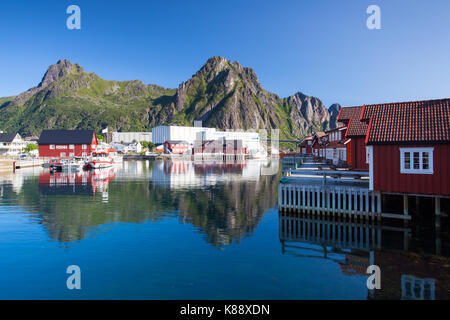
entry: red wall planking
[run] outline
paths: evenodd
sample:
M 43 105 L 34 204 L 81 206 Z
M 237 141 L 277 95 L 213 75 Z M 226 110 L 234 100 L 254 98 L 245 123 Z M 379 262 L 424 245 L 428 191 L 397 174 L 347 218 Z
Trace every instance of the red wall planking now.
M 436 145 L 373 145 L 374 172 L 374 189 L 378 191 L 389 192 L 426 194 L 445 195 L 450 195 L 450 170 L 449 166 L 450 152 L 450 144 L 438 144 Z M 400 147 L 434 147 L 433 160 L 433 174 L 404 174 L 400 173 Z

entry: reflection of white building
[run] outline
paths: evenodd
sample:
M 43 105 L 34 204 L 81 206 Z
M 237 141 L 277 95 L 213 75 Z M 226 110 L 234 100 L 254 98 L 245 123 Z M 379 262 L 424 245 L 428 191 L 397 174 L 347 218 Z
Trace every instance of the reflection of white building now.
M 16 193 L 18 193 L 22 190 L 23 182 L 24 184 L 24 179 L 31 176 L 35 174 L 35 169 L 33 168 L 22 168 L 14 173 L 10 172 L 1 172 L 0 175 L 0 186 L 2 190 L 5 187 L 11 187 L 12 191 Z
M 426 279 L 419 278 L 409 275 L 401 275 L 402 299 L 405 300 L 435 300 L 435 280 L 430 278 L 424 278 Z
M 221 161 L 192 161 L 174 160 L 172 161 L 159 161 L 155 162 L 152 173 L 152 181 L 157 185 L 169 186 L 171 188 L 178 188 L 199 187 L 215 185 L 218 183 L 232 181 L 258 181 L 263 174 L 267 175 L 268 172 L 274 172 L 268 169 L 267 162 L 271 161 L 248 160 L 236 161 L 228 163 Z M 276 170 L 273 174 L 277 174 Z

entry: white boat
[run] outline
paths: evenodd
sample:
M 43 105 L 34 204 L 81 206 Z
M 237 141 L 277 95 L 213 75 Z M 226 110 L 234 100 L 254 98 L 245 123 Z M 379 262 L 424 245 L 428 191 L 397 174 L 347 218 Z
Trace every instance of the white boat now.
M 87 161 L 87 166 L 92 169 L 99 169 L 112 167 L 114 163 L 114 161 L 109 157 L 107 152 L 103 151 L 98 151 L 94 153 L 93 153 L 91 158 Z
M 67 160 L 62 160 L 61 163 L 61 167 L 62 171 L 68 171 L 72 172 L 74 171 L 78 171 L 82 169 L 84 164 L 80 161 L 76 161 L 75 159 L 71 159 Z

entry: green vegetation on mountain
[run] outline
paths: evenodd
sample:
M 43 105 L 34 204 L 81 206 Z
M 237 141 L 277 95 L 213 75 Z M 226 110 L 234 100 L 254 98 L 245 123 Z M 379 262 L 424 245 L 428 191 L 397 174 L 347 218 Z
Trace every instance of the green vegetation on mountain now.
M 263 89 L 252 69 L 243 67 L 237 62 L 231 62 L 221 57 L 213 57 L 189 80 L 180 84 L 177 89 L 168 89 L 152 84 L 146 85 L 140 81 L 115 81 L 105 80 L 93 73 L 88 73 L 79 65 L 66 60 L 60 60 L 57 64 L 50 66 L 39 85 L 13 97 L 0 98 L 0 131 L 19 132 L 24 135 L 39 135 L 43 129 L 97 129 L 109 125 L 110 130 L 127 131 L 149 131 L 154 126 L 172 124 L 193 126 L 194 120 L 202 120 L 205 126 L 212 126 L 221 129 L 264 129 L 279 128 L 282 137 L 300 138 L 315 130 L 322 130 L 335 126 L 335 119 L 340 106 L 328 110 L 319 99 L 299 93 L 284 99 Z

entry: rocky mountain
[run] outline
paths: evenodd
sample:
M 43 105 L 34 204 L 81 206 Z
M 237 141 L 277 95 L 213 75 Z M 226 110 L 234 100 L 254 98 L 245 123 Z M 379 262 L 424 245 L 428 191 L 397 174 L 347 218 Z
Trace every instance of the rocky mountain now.
M 315 130 L 323 130 L 335 127 L 340 105 L 336 104 L 327 109 L 319 99 L 299 92 L 287 98 L 282 98 L 265 90 L 260 84 L 254 71 L 250 68 L 243 67 L 239 62 L 232 62 L 222 57 L 213 57 L 208 60 L 198 72 L 176 89 L 168 89 L 152 84 L 146 85 L 140 81 L 111 81 L 102 79 L 94 73 L 88 73 L 79 65 L 66 60 L 61 60 L 56 64 L 49 67 L 42 80 L 37 86 L 14 97 L 0 98 L 0 128 L 4 131 L 17 131 L 23 134 L 39 134 L 42 129 L 60 128 L 73 129 L 99 129 L 107 124 L 112 130 L 127 131 L 146 131 L 157 125 L 167 124 L 192 125 L 194 120 L 202 120 L 204 126 L 211 126 L 223 129 L 261 129 L 280 128 L 282 138 L 300 138 Z

